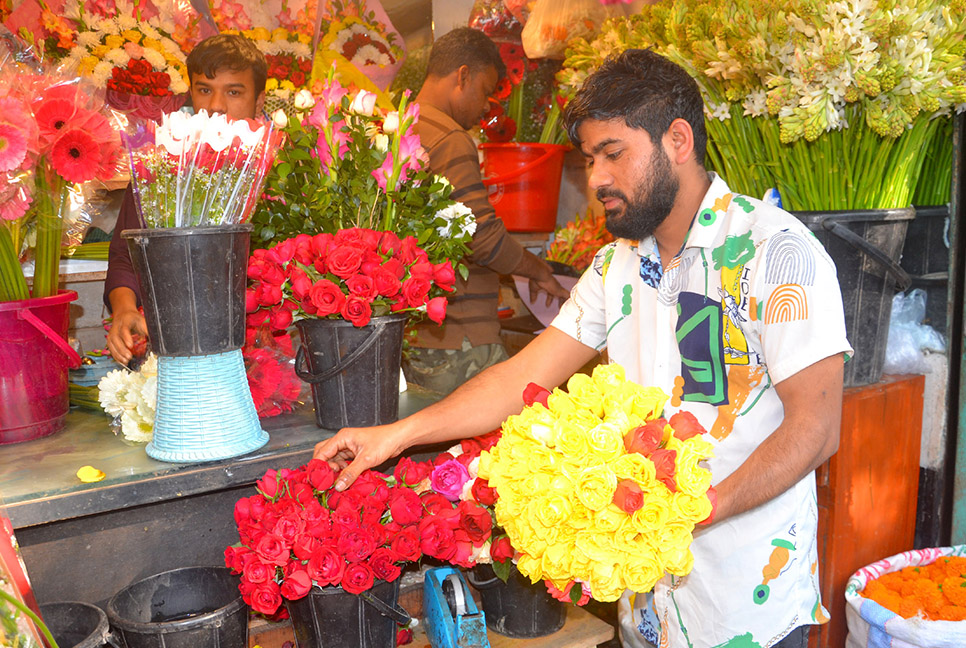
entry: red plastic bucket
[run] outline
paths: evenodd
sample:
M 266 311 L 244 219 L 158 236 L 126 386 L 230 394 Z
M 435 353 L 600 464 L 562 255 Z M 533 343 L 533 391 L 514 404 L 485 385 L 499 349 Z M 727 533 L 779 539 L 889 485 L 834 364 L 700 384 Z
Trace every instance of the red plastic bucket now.
M 564 154 L 567 149 L 565 145 L 530 143 L 487 143 L 479 145 L 483 155 L 483 181 L 489 189 L 489 200 L 509 231 L 522 232 L 553 232 L 556 225 L 557 209 Z
M 68 369 L 80 366 L 80 355 L 66 343 L 69 320 L 69 303 L 77 298 L 77 292 L 64 290 L 50 297 L 0 303 L 0 445 L 31 440 L 52 434 L 62 428 L 69 406 Z

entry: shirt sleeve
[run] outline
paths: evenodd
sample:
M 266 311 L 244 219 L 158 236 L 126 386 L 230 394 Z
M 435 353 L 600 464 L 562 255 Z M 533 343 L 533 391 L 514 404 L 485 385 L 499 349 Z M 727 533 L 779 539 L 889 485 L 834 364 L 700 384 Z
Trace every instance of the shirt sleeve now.
M 509 274 L 520 264 L 524 250 L 522 245 L 511 237 L 489 201 L 487 188 L 482 180 L 476 148 L 469 133 L 454 131 L 442 137 L 429 151 L 432 170 L 447 178 L 454 188 L 451 198 L 464 204 L 472 210 L 477 221 L 477 228 L 470 246 L 471 250 L 470 261 L 502 274 Z
M 605 347 L 607 338 L 606 307 L 602 271 L 608 257 L 613 255 L 614 244 L 610 244 L 599 250 L 593 262 L 571 291 L 570 298 L 564 303 L 555 319 L 551 322 L 551 326 L 567 334 L 579 342 L 598 351 Z
M 134 198 L 133 190 L 129 186 L 124 195 L 109 247 L 108 267 L 106 275 L 103 300 L 109 311 L 111 307 L 109 297 L 111 291 L 119 287 L 127 287 L 134 291 L 139 307 L 141 303 L 140 290 L 127 245 L 126 239 L 121 238 L 121 232 L 126 229 L 136 229 L 141 227 Z
M 774 383 L 779 383 L 817 362 L 838 353 L 852 354 L 852 349 L 847 339 L 842 298 L 835 265 L 823 247 L 803 226 L 801 231 L 793 228 L 772 235 L 764 246 L 764 262 L 758 269 L 753 284 L 753 291 L 760 306 L 759 334 L 766 365 Z

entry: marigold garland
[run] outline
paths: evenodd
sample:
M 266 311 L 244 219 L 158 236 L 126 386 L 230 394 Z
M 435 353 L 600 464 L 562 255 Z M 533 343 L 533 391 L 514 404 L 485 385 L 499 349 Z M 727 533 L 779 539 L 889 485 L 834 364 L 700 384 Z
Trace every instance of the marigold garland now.
M 956 556 L 945 556 L 928 565 L 909 566 L 897 571 L 884 574 L 868 583 L 860 594 L 866 598 L 874 601 L 893 612 L 905 618 L 921 616 L 929 620 L 966 621 L 966 557 Z

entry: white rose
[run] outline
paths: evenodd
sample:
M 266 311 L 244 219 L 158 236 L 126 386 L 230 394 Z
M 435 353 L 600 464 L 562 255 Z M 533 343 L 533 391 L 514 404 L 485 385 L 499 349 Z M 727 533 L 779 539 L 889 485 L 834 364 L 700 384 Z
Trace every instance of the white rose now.
M 386 133 L 393 133 L 397 131 L 399 127 L 399 116 L 398 111 L 392 111 L 387 114 L 384 120 L 383 127 L 383 131 Z
M 304 110 L 311 108 L 315 105 L 315 100 L 311 93 L 305 89 L 301 89 L 296 94 L 294 100 L 295 109 Z
M 373 93 L 361 89 L 351 102 L 349 110 L 354 113 L 369 116 L 373 115 L 376 103 L 377 96 Z
M 384 154 L 388 149 L 389 145 L 389 137 L 384 134 L 377 134 L 373 140 L 373 144 L 375 149 Z
M 284 110 L 278 108 L 272 115 L 272 120 L 276 128 L 283 129 L 288 125 L 288 117 Z

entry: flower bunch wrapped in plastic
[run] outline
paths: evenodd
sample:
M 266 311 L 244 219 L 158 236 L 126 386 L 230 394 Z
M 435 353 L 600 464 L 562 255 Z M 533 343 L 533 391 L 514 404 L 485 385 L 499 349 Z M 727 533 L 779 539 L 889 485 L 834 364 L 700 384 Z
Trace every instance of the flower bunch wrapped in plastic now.
M 476 224 L 472 211 L 450 199 L 452 187 L 446 179 L 429 172 L 428 158 L 413 127 L 419 116 L 418 104 L 411 103 L 406 92 L 397 110 L 386 111 L 377 106 L 376 94 L 361 90 L 353 94 L 329 76 L 317 98 L 307 91 L 300 91 L 295 98 L 296 117 L 282 120 L 281 128 L 289 142 L 280 152 L 266 183 L 265 200 L 260 202 L 251 221 L 255 226 L 252 245 L 256 247 L 303 233 L 331 233 L 353 227 L 395 232 L 401 240 L 414 236 L 433 264 L 451 260 L 455 263 L 467 255 Z
M 181 112 L 165 114 L 160 125 L 137 122 L 125 137 L 125 142 L 130 150 L 131 174 L 139 209 L 147 227 L 192 227 L 246 223 L 259 198 L 266 174 L 282 138 L 272 123 L 260 123 L 253 120 L 231 120 L 222 114 L 210 115 L 203 110 L 193 115 Z
M 285 600 L 296 600 L 306 596 L 312 587 L 341 586 L 346 592 L 357 594 L 370 589 L 376 580 L 391 582 L 399 578 L 403 566 L 426 555 L 445 560 L 459 560 L 458 555 L 470 555 L 475 540 L 480 545 L 488 538 L 488 511 L 468 504 L 458 504 L 429 489 L 430 464 L 401 459 L 392 476 L 367 470 L 346 490 L 338 493 L 333 487 L 337 473 L 326 463 L 314 459 L 296 470 L 270 470 L 256 484 L 258 494 L 237 501 L 234 514 L 242 544 L 225 549 L 225 564 L 241 575 L 240 590 L 244 599 L 257 613 L 274 614 Z
M 606 228 L 606 219 L 604 215 L 594 215 L 589 208 L 587 213 L 583 216 L 578 215 L 574 220 L 559 228 L 554 233 L 554 238 L 547 250 L 545 259 L 573 267 L 577 272 L 582 272 L 589 267 L 597 251 L 609 242 L 613 241 L 613 237 Z
M 320 50 L 329 50 L 343 58 L 368 77 L 378 88 L 385 90 L 389 85 L 395 73 L 402 64 L 404 50 L 398 41 L 402 41 L 377 0 L 370 3 L 378 8 L 379 14 L 371 9 L 367 0 L 332 0 L 326 4 L 325 16 L 328 26 L 319 44 Z
M 625 589 L 646 593 L 666 573 L 685 576 L 694 564 L 690 548 L 693 526 L 708 519 L 713 511 L 710 471 L 698 464 L 712 455 L 712 445 L 701 436 L 704 431 L 693 415 L 680 411 L 666 420 L 661 417 L 668 396 L 657 388 L 644 388 L 625 379 L 623 368 L 616 364 L 596 367 L 592 376 L 577 374 L 569 380 L 566 392 L 556 389 L 551 392 L 531 384 L 524 396 L 527 408 L 504 421 L 500 442 L 480 456 L 479 474 L 497 494 L 495 509 L 497 523 L 505 529 L 516 554 L 517 569 L 534 583 L 546 579 L 557 593 L 567 592 L 576 603 L 586 594 L 600 601 L 615 601 Z
M 257 413 L 260 418 L 276 416 L 285 412 L 292 411 L 298 402 L 303 384 L 295 372 L 295 358 L 296 354 L 290 334 L 286 331 L 274 336 L 265 325 L 258 327 L 246 327 L 246 343 L 242 350 L 245 361 L 247 379 Z
M 128 441 L 139 443 L 148 443 L 152 440 L 157 401 L 157 357 L 151 352 L 137 371 L 131 371 L 125 368 L 111 371 L 98 382 L 98 399 L 105 412 L 114 418 L 113 427 Z
M 456 277 L 451 261 L 433 264 L 412 236 L 401 239 L 392 231 L 383 232 L 360 228 L 350 228 L 333 234 L 323 233 L 313 237 L 305 234 L 283 241 L 270 248 L 254 250 L 247 269 L 250 285 L 245 297 L 248 326 L 268 325 L 274 330 L 283 330 L 296 321 L 308 318 L 344 319 L 359 327 L 367 325 L 372 317 L 407 311 L 419 311 L 440 324 L 445 317 L 447 300 L 440 294 L 453 291 Z
M 77 80 L 49 71 L 36 71 L 4 59 L 0 48 L 0 301 L 50 296 L 56 293 L 62 234 L 72 195 L 76 195 L 77 185 L 96 179 L 105 180 L 115 175 L 121 153 L 120 140 L 108 117 L 105 103 Z M 27 236 L 32 230 L 36 238 L 34 283 L 29 293 L 20 262 Z

